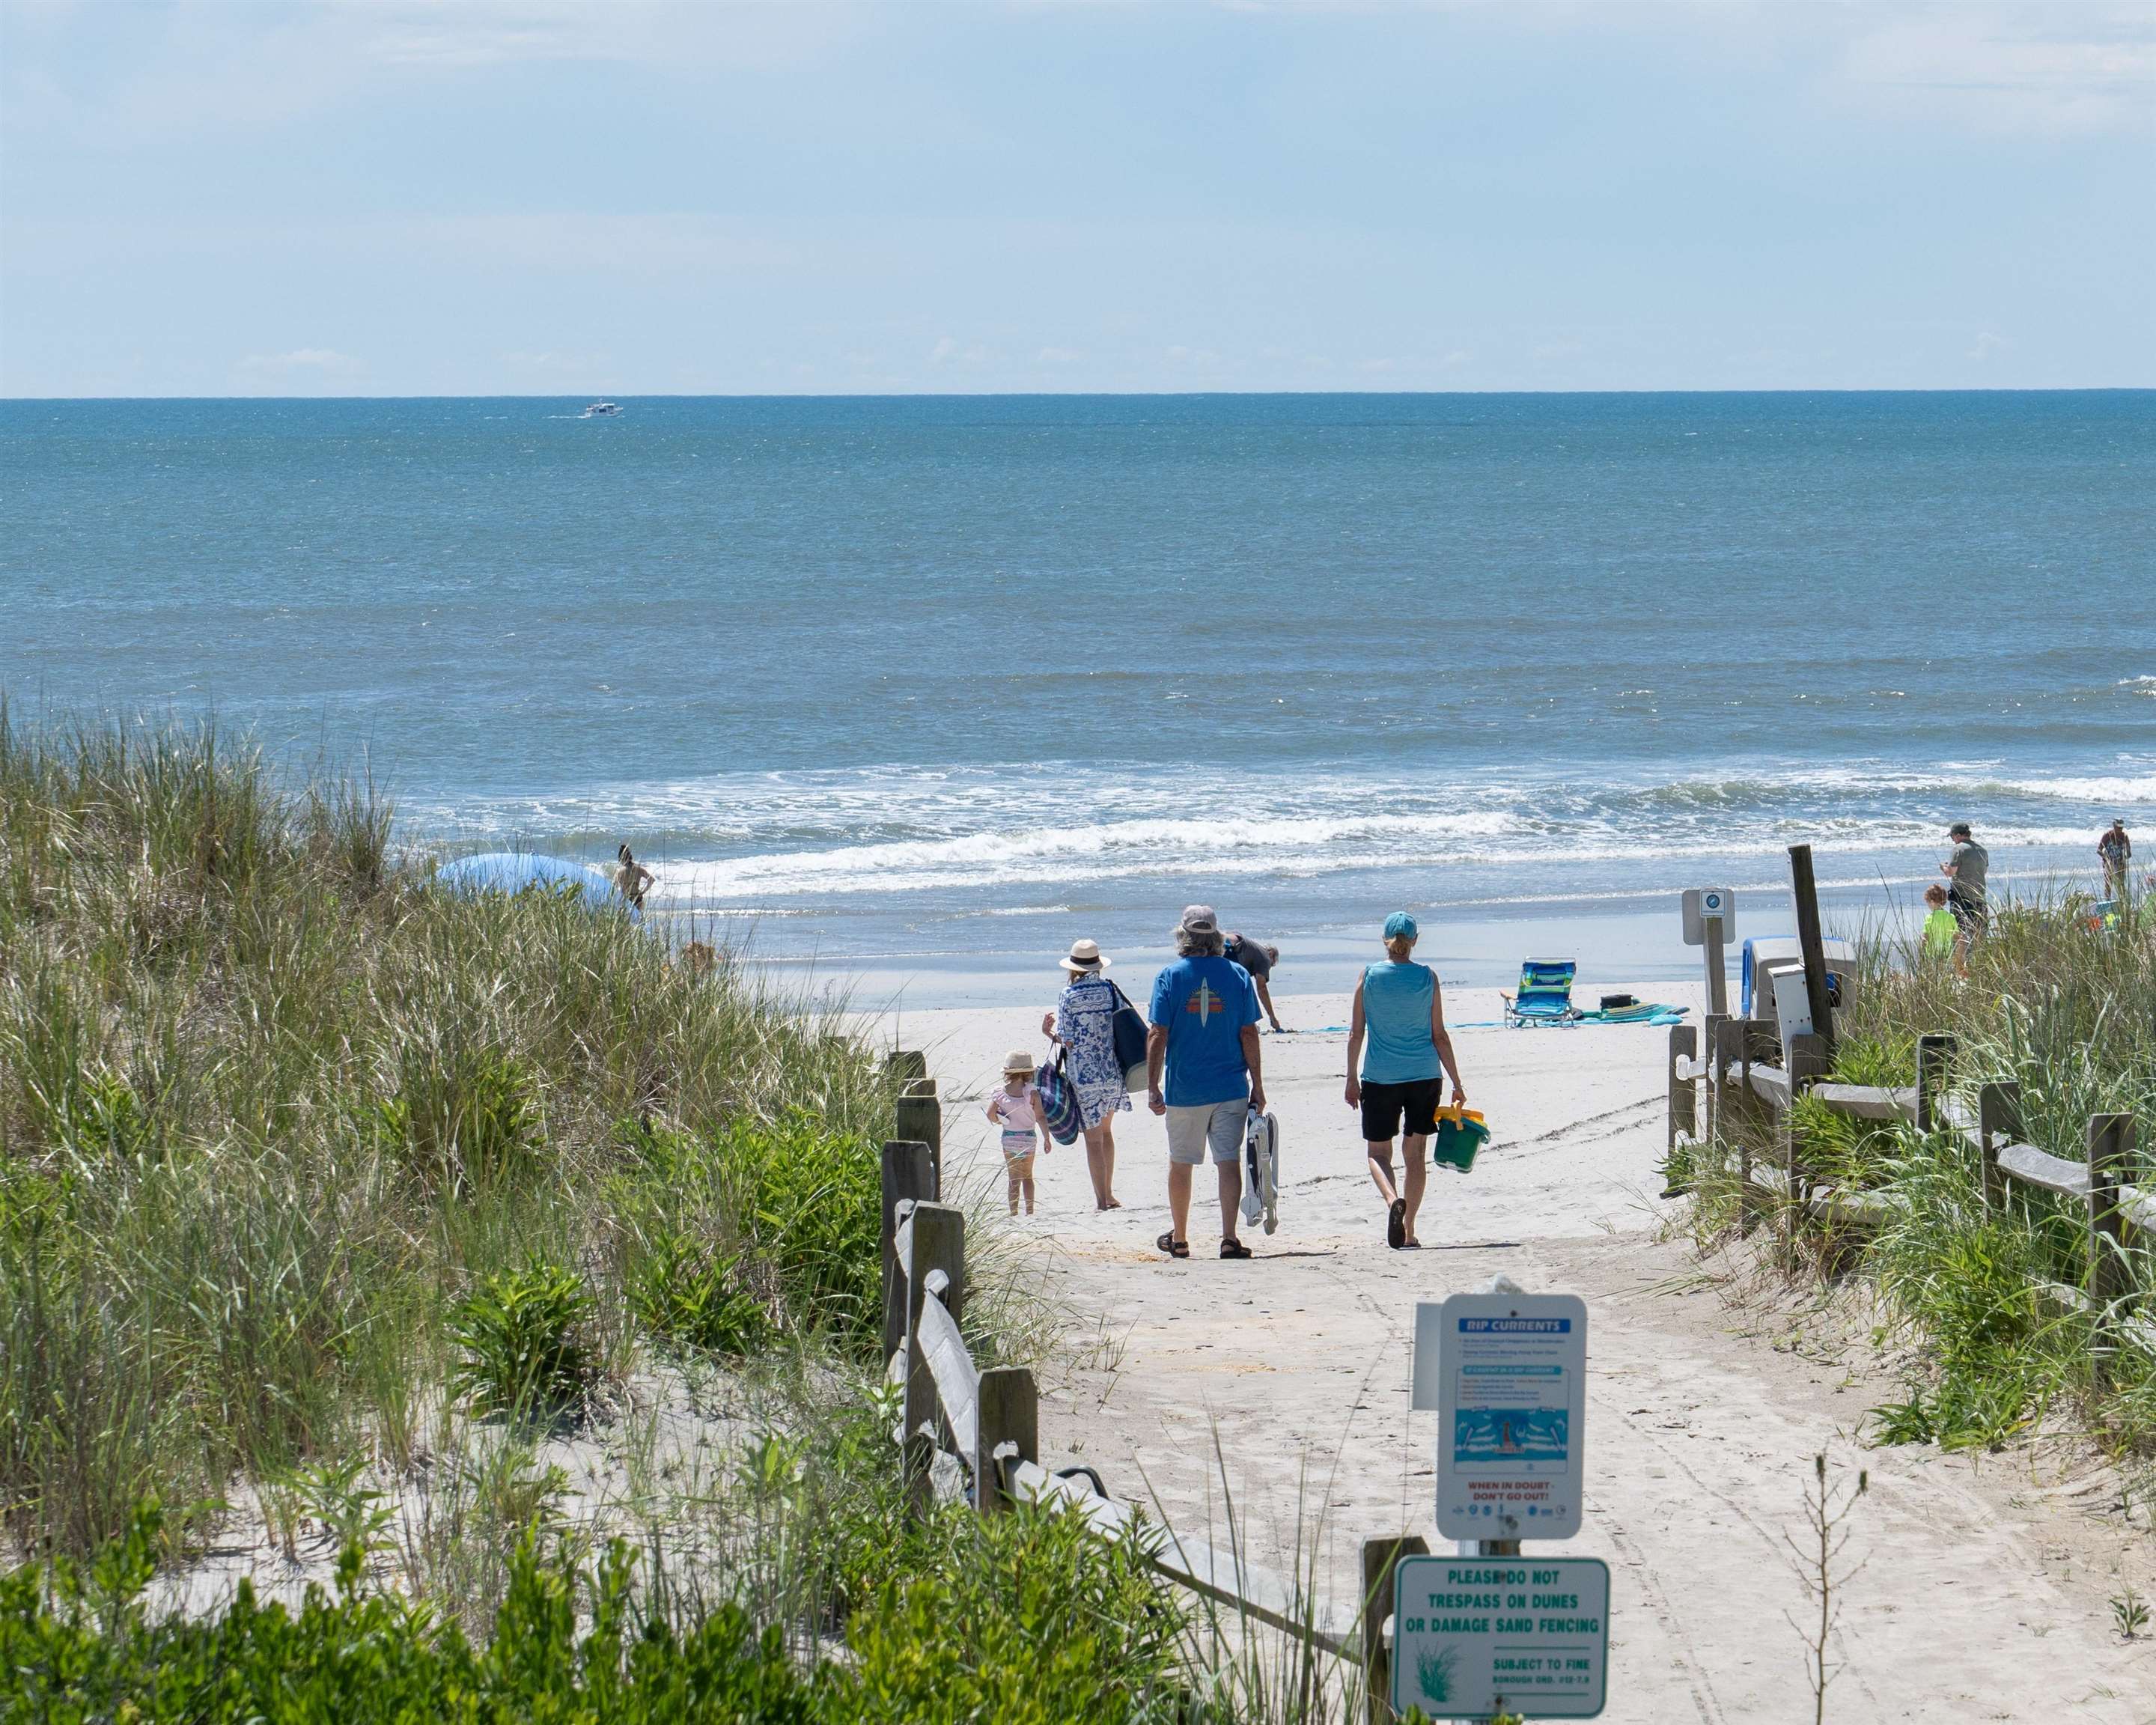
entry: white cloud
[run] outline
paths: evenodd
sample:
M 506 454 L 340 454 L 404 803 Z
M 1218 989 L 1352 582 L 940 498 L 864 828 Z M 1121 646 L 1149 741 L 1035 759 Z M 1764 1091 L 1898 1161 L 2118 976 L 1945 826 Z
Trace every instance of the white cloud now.
M 981 343 L 962 343 L 954 337 L 945 336 L 937 341 L 928 355 L 930 363 L 941 367 L 956 364 L 978 366 L 987 362 L 992 357 L 988 348 Z
M 1049 346 L 1040 348 L 1037 358 L 1039 362 L 1045 365 L 1060 366 L 1079 363 L 1085 357 L 1080 351 L 1065 347 Z
M 1852 90 L 1936 116 L 1996 130 L 2078 133 L 2149 127 L 2156 120 L 2156 7 L 1953 7 L 1896 12 L 1891 22 L 1858 36 L 1844 53 L 1840 74 Z

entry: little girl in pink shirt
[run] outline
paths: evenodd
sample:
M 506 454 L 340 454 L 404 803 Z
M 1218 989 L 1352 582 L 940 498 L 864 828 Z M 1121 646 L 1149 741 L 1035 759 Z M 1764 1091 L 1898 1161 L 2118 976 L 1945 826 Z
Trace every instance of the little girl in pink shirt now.
M 1034 1160 L 1036 1151 L 1046 1154 L 1050 1147 L 1038 1091 L 1031 1081 L 1035 1067 L 1031 1056 L 1023 1050 L 1012 1051 L 1004 1064 L 1004 1086 L 989 1097 L 985 1111 L 988 1118 L 1001 1127 L 1001 1144 L 1009 1178 L 1009 1200 L 1011 1214 L 1018 1214 L 1022 1193 L 1027 1215 L 1033 1214 L 1034 1204 Z

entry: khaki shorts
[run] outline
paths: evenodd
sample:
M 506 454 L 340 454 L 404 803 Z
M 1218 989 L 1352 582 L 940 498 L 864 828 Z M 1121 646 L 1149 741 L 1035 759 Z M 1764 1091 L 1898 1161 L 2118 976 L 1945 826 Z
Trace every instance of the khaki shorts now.
M 1248 1099 L 1239 1097 L 1219 1103 L 1168 1108 L 1166 1122 L 1171 1163 L 1195 1167 L 1204 1161 L 1209 1143 L 1212 1161 L 1224 1165 L 1238 1163 L 1242 1152 L 1248 1109 Z

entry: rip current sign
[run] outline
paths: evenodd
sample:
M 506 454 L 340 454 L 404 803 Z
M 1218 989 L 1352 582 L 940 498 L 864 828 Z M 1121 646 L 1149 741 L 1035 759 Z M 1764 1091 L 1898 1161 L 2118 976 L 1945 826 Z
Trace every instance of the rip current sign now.
M 1436 1524 L 1443 1537 L 1461 1540 L 1562 1539 L 1576 1535 L 1581 1522 L 1585 1381 L 1586 1310 L 1578 1296 L 1475 1293 L 1418 1307 L 1414 1405 L 1438 1410 Z
M 1414 1557 L 1402 1558 L 1395 1570 L 1392 1703 L 1399 1714 L 1417 1707 L 1431 1717 L 1486 1720 L 1502 1712 L 1534 1717 L 1583 1718 L 1598 1716 L 1605 1706 L 1609 1574 L 1602 1560 L 1589 1558 Z

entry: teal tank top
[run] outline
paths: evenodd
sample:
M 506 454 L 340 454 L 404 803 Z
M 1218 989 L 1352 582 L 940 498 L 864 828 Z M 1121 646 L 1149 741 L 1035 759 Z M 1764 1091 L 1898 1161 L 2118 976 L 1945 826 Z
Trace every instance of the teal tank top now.
M 1438 1078 L 1442 1075 L 1440 1059 L 1430 1032 L 1435 981 L 1433 971 L 1419 963 L 1396 963 L 1389 960 L 1366 968 L 1362 988 L 1367 1033 L 1361 1076 L 1363 1083 L 1399 1083 Z

